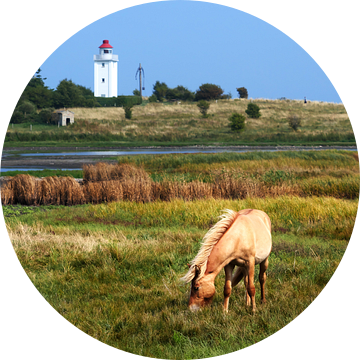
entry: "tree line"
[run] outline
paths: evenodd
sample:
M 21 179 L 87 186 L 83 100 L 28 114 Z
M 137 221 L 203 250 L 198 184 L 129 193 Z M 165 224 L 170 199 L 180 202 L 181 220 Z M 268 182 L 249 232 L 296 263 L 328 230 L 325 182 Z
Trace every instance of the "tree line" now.
M 127 118 L 131 118 L 131 107 L 139 103 L 138 98 L 134 97 L 121 97 L 108 99 L 96 98 L 92 90 L 83 86 L 73 83 L 72 80 L 65 79 L 60 82 L 56 89 L 51 89 L 47 87 L 41 74 L 41 68 L 36 73 L 30 80 L 22 94 L 16 106 L 10 121 L 12 123 L 32 122 L 39 123 L 50 123 L 52 112 L 56 109 L 78 107 L 117 106 L 123 106 L 127 112 Z M 224 90 L 220 86 L 208 83 L 202 84 L 196 92 L 192 92 L 185 87 L 180 85 L 174 88 L 170 88 L 163 82 L 157 81 L 153 86 L 153 93 L 149 98 L 149 102 L 180 101 L 193 102 L 206 101 L 231 98 L 231 94 L 224 94 Z M 246 88 L 237 88 L 240 98 L 247 98 L 248 94 Z M 134 90 L 133 94 L 138 97 L 140 94 L 139 90 Z M 103 100 L 110 100 L 110 103 Z
M 224 94 L 224 90 L 218 85 L 213 84 L 209 83 L 202 84 L 196 92 L 192 92 L 185 87 L 180 85 L 174 88 L 169 88 L 166 83 L 157 81 L 153 86 L 153 94 L 149 98 L 149 102 L 179 101 L 187 101 L 189 102 L 205 100 L 206 101 L 224 99 L 229 99 L 232 97 L 230 93 L 228 94 Z M 242 87 L 237 89 L 240 98 L 248 98 L 248 93 L 246 88 Z M 140 94 L 139 90 L 134 90 L 134 95 L 138 95 Z

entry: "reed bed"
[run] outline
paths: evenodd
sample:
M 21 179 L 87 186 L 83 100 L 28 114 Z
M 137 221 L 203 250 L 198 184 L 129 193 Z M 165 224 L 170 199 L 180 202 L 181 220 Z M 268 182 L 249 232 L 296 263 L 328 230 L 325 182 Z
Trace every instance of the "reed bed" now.
M 1 189 L 1 200 L 3 205 L 13 204 L 32 205 L 75 205 L 89 203 L 94 204 L 117 201 L 151 202 L 159 200 L 168 201 L 179 199 L 190 201 L 201 199 L 238 199 L 276 197 L 285 195 L 302 197 L 313 196 L 329 196 L 337 198 L 354 199 L 359 198 L 359 177 L 355 175 L 349 175 L 338 178 L 329 176 L 325 177 L 305 179 L 295 181 L 289 173 L 271 171 L 258 178 L 250 177 L 229 171 L 224 170 L 216 174 L 207 182 L 197 180 L 189 181 L 170 181 L 166 179 L 157 182 L 152 180 L 150 176 L 143 168 L 128 164 L 118 164 L 114 165 L 102 163 L 85 166 L 83 170 L 84 179 L 82 184 L 70 177 L 58 177 L 52 176 L 39 179 L 25 174 L 17 175 L 4 184 Z

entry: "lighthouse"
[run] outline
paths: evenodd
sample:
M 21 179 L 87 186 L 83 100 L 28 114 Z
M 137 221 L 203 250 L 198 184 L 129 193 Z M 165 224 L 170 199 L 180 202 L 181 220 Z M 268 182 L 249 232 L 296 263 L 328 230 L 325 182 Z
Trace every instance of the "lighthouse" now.
M 94 56 L 94 97 L 117 97 L 117 93 L 118 63 L 118 55 L 113 55 L 113 47 L 110 45 L 108 40 L 103 40 L 103 44 L 99 46 L 99 54 Z

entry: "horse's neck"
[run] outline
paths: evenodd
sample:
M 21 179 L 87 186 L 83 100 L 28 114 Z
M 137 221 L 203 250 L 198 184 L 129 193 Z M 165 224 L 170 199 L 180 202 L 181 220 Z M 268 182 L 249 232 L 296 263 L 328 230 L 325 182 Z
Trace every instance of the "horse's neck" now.
M 233 251 L 227 246 L 223 245 L 226 244 L 227 240 L 224 236 L 214 247 L 209 256 L 207 263 L 207 268 L 204 275 L 213 275 L 214 279 L 227 264 L 233 260 L 231 256 Z

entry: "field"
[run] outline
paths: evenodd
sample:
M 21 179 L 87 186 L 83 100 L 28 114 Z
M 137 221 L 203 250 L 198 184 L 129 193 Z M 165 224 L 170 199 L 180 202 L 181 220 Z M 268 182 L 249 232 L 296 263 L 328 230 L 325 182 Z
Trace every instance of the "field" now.
M 10 125 L 7 132 L 5 143 L 5 147 L 26 146 L 78 146 L 85 143 L 92 146 L 102 146 L 106 141 L 106 146 L 163 146 L 186 145 L 327 145 L 355 145 L 355 140 L 349 118 L 343 105 L 331 103 L 311 102 L 305 104 L 301 101 L 291 100 L 269 100 L 259 99 L 253 100 L 236 99 L 232 100 L 221 100 L 211 102 L 208 117 L 203 119 L 195 103 L 147 103 L 133 108 L 133 115 L 131 120 L 125 119 L 123 108 L 77 108 L 69 109 L 75 113 L 75 124 L 65 128 L 58 128 L 52 125 L 32 125 L 32 131 L 29 124 L 20 124 Z M 234 111 L 246 115 L 245 111 L 250 100 L 260 107 L 262 116 L 258 119 L 248 118 L 245 131 L 240 133 L 231 132 L 228 119 Z M 296 116 L 301 119 L 301 128 L 297 131 L 292 130 L 288 124 L 289 118 Z
M 109 345 L 132 353 L 150 357 L 175 359 L 202 358 L 229 353 L 251 345 L 273 334 L 297 317 L 318 295 L 330 279 L 340 262 L 350 239 L 357 211 L 359 191 L 359 167 L 357 153 L 344 151 L 245 153 L 123 157 L 118 165 L 83 168 L 85 184 L 102 184 L 118 181 L 124 189 L 142 178 L 155 189 L 160 190 L 168 197 L 153 196 L 145 201 L 141 198 L 130 199 L 128 194 L 117 200 L 102 203 L 90 202 L 72 206 L 58 205 L 25 206 L 14 203 L 3 206 L 7 229 L 17 255 L 29 278 L 44 297 L 60 314 L 84 332 Z M 216 221 L 222 209 L 258 208 L 267 212 L 272 220 L 273 236 L 273 248 L 270 259 L 266 289 L 268 303 L 261 306 L 259 286 L 256 275 L 256 291 L 257 311 L 255 315 L 246 307 L 244 285 L 240 284 L 234 289 L 230 299 L 229 314 L 225 316 L 222 311 L 223 273 L 216 280 L 217 293 L 211 307 L 195 314 L 186 310 L 189 287 L 178 280 L 187 270 L 186 264 L 194 258 L 207 231 Z M 221 183 L 222 195 L 216 198 L 214 191 L 204 196 L 187 197 L 179 189 L 195 182 L 209 188 Z M 115 169 L 137 169 L 136 176 L 131 179 Z M 242 185 L 248 190 L 236 195 Z M 19 188 L 25 184 L 18 180 Z

